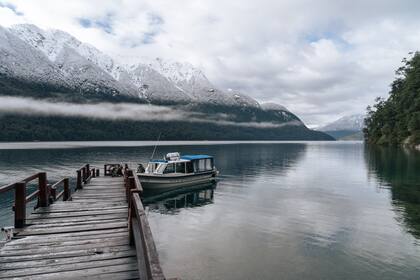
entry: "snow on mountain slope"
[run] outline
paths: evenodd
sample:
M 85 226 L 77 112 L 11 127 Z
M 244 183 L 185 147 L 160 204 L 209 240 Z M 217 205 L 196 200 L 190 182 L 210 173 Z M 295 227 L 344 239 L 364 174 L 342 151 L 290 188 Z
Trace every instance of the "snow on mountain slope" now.
M 357 114 L 353 115 L 345 116 L 323 127 L 318 129 L 320 131 L 337 131 L 341 130 L 356 131 L 360 131 L 363 129 L 364 125 L 364 118 L 365 116 L 361 114 Z
M 265 111 L 270 112 L 274 114 L 279 118 L 283 119 L 286 121 L 298 121 L 303 125 L 304 125 L 302 121 L 295 115 L 292 113 L 285 107 L 281 105 L 275 103 L 269 102 L 261 104 L 261 108 Z
M 184 92 L 153 69 L 143 64 L 138 64 L 130 66 L 127 76 L 127 82 L 131 83 L 135 86 L 138 91 L 139 97 L 144 98 L 151 102 L 156 101 L 154 102 L 164 103 L 173 102 L 186 103 L 190 102 L 191 98 Z
M 175 61 L 167 60 L 160 58 L 156 58 L 147 62 L 147 65 L 154 69 L 174 84 L 185 93 L 192 98 L 193 101 L 201 103 L 209 103 L 218 105 L 259 107 L 259 103 L 250 97 L 235 91 L 229 90 L 226 92 L 221 91 L 216 88 L 211 83 L 203 72 L 203 71 L 186 62 L 183 63 Z
M 112 94 L 120 94 L 130 95 L 134 94 L 134 89 L 129 86 L 119 83 L 116 79 L 120 73 L 118 73 L 119 68 L 115 64 L 111 58 L 103 54 L 92 46 L 82 43 L 72 36 L 62 31 L 56 30 L 43 30 L 34 25 L 25 24 L 11 26 L 10 31 L 21 38 L 24 41 L 37 50 L 41 52 L 55 65 L 62 71 L 67 81 L 72 87 L 80 90 L 84 90 L 100 92 L 106 92 Z
M 66 86 L 67 82 L 59 69 L 44 56 L 43 54 L 27 45 L 26 43 L 6 29 L 0 26 L 0 74 L 8 77 L 20 79 L 27 81 L 41 83 L 48 83 L 52 85 L 57 85 Z
M 54 75 L 47 75 L 48 71 L 40 69 L 38 73 L 46 78 L 54 79 L 58 75 L 57 80 L 64 84 L 70 84 L 72 88 L 77 88 L 82 91 L 94 91 L 99 93 L 104 92 L 114 95 L 122 94 L 137 97 L 147 102 L 163 104 L 211 104 L 219 106 L 233 106 L 241 108 L 252 108 L 256 110 L 262 109 L 256 100 L 244 94 L 232 90 L 222 91 L 214 87 L 202 71 L 189 63 L 184 63 L 158 58 L 151 60 L 145 59 L 139 63 L 128 65 L 124 65 L 90 45 L 80 41 L 68 33 L 58 30 L 43 30 L 34 25 L 27 24 L 13 25 L 7 30 L 8 34 L 20 42 L 23 49 L 26 41 L 28 52 L 37 52 L 34 57 L 50 67 Z M 12 69 L 14 65 L 9 63 L 7 69 Z M 26 56 L 21 53 L 18 57 Z M 276 111 L 288 111 L 282 109 Z M 27 73 L 32 73 L 28 69 Z

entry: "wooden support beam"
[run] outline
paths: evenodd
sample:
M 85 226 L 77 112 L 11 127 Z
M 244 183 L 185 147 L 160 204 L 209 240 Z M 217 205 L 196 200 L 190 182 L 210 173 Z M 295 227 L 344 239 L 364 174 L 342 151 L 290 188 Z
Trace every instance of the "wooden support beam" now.
M 83 188 L 82 183 L 82 172 L 79 168 L 79 170 L 77 170 L 77 178 L 76 189 L 81 189 Z
M 48 197 L 49 195 L 47 183 L 47 176 L 46 172 L 40 172 L 39 175 L 38 180 L 39 178 L 39 206 L 42 207 L 46 207 L 49 205 L 49 201 Z
M 68 201 L 71 196 L 71 192 L 69 186 L 69 178 L 65 178 L 63 182 L 64 186 L 63 201 Z
M 24 182 L 19 182 L 15 184 L 15 205 L 14 209 L 15 213 L 15 218 L 14 225 L 15 223 L 15 228 L 23 228 L 25 225 L 26 221 L 26 183 Z

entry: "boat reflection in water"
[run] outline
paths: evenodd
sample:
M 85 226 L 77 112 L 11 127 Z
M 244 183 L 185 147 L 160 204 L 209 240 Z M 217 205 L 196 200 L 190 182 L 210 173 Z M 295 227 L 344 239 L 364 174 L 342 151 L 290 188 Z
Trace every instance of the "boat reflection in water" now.
M 214 199 L 214 189 L 216 188 L 217 182 L 210 183 L 197 185 L 190 187 L 184 187 L 168 190 L 161 190 L 145 191 L 144 195 L 143 202 L 149 209 L 149 211 L 171 214 L 177 211 L 176 210 L 181 208 L 198 207 L 213 203 Z

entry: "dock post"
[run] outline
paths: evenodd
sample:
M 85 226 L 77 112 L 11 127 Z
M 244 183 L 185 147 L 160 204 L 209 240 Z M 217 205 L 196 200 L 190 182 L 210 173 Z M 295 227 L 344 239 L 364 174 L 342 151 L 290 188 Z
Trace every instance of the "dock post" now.
M 92 178 L 95 178 L 96 176 L 96 171 L 94 167 L 92 170 Z
M 55 188 L 51 188 L 51 185 L 49 184 L 47 185 L 49 190 L 50 190 L 50 194 L 52 197 L 52 198 L 54 202 L 57 198 L 57 192 Z
M 69 200 L 70 196 L 69 179 L 70 178 L 65 178 L 63 182 L 64 186 L 63 201 L 65 201 Z
M 86 164 L 86 179 L 90 177 L 91 173 L 90 166 L 90 164 Z
M 15 228 L 22 228 L 25 226 L 26 220 L 26 183 L 24 182 L 17 182 L 15 186 L 15 205 L 14 209 L 15 213 L 15 218 L 14 225 L 15 223 Z
M 84 188 L 82 186 L 82 173 L 80 169 L 78 170 L 77 171 L 77 182 L 76 189 L 80 189 Z
M 100 175 L 100 169 L 98 169 L 100 168 L 96 169 L 96 177 L 99 177 Z
M 49 201 L 48 196 L 49 196 L 47 183 L 47 179 L 46 172 L 40 172 L 39 175 L 39 206 L 41 207 L 45 207 L 49 206 Z
M 82 182 L 85 183 L 86 181 L 87 176 L 86 173 L 86 167 L 85 165 L 82 169 Z

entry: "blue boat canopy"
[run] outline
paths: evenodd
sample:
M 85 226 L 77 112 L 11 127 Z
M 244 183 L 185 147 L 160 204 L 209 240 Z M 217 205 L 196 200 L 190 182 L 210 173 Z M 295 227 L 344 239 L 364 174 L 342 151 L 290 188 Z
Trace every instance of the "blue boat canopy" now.
M 167 163 L 168 161 L 167 160 L 159 159 L 153 159 L 148 162 L 164 163 Z
M 188 160 L 192 160 L 207 159 L 211 159 L 214 157 L 207 155 L 184 155 L 180 157 L 182 158 L 180 159 Z

